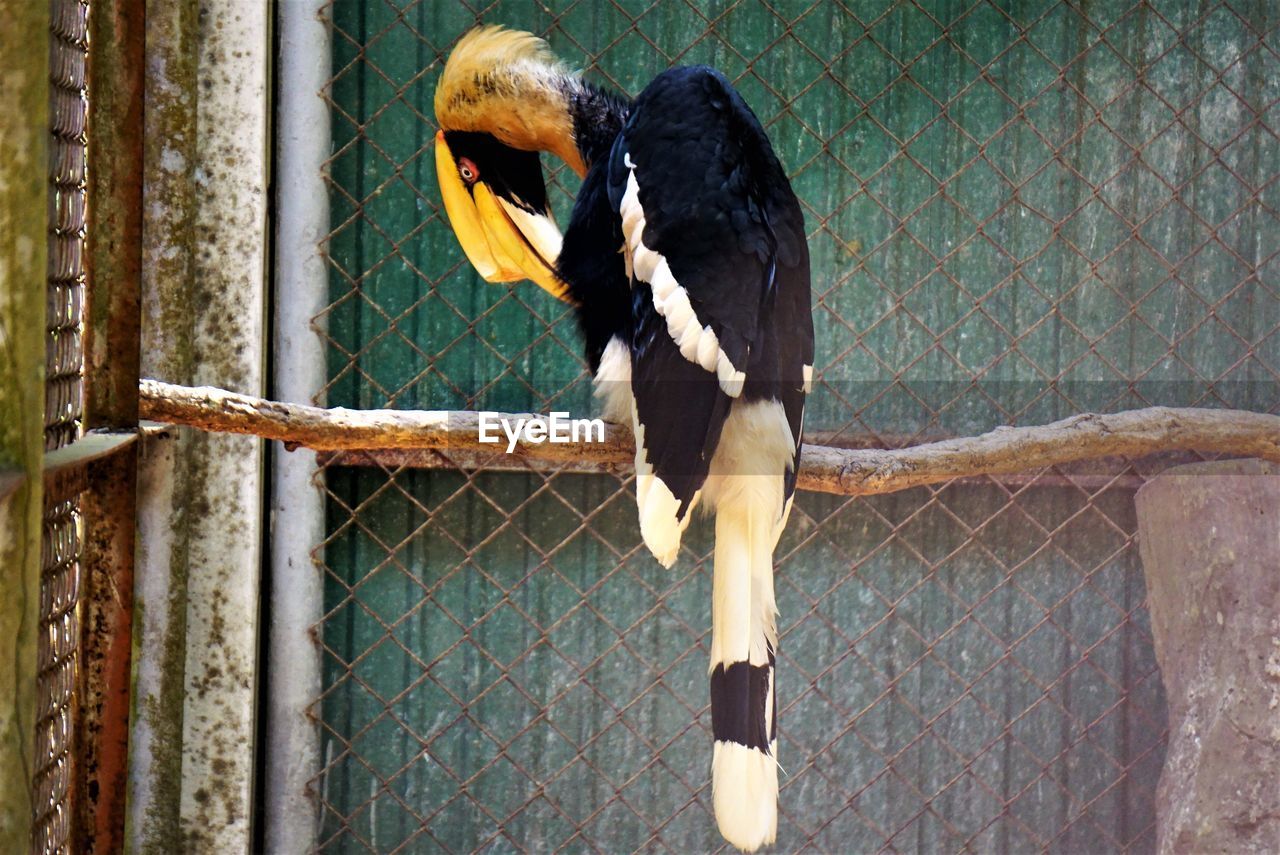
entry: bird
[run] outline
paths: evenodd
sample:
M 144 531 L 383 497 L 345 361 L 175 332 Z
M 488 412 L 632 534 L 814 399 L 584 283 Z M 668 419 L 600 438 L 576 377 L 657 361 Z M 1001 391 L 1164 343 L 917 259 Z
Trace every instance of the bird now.
M 664 69 L 633 99 L 594 83 L 556 58 L 543 38 L 493 25 L 474 28 L 457 41 L 444 66 L 435 91 L 437 178 L 448 221 L 473 268 L 488 282 L 531 281 L 574 307 L 603 416 L 631 427 L 635 440 L 635 486 L 640 537 L 660 565 L 671 568 L 695 508 L 715 514 L 709 679 L 712 728 L 712 802 L 718 830 L 729 843 L 749 853 L 776 841 L 778 792 L 776 675 L 778 639 L 772 555 L 790 514 L 795 492 L 805 400 L 812 387 L 814 350 L 809 257 L 802 209 L 762 124 L 726 76 L 706 65 Z M 582 178 L 566 229 L 561 232 L 549 208 L 541 154 L 557 157 Z

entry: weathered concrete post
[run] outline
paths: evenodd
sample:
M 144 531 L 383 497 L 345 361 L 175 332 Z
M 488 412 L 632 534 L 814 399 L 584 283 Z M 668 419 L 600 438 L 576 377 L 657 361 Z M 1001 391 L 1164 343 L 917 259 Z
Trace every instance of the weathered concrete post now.
M 1189 465 L 1169 470 L 1142 488 L 1136 496 L 1141 555 L 1146 575 L 1156 653 L 1169 700 L 1169 748 L 1157 795 L 1160 852 L 1280 852 L 1280 467 L 1253 459 Z
M 35 746 L 37 646 L 42 510 L 41 466 L 43 448 L 47 201 L 48 187 L 49 3 L 26 0 L 0 0 L 0 591 L 0 730 L 0 852 L 27 852 L 32 816 L 31 788 Z
M 130 734 L 127 851 L 140 854 L 182 852 L 232 854 L 253 852 L 254 780 L 263 482 L 262 442 L 254 438 L 183 432 L 173 438 L 147 442 L 139 457 L 135 628 L 138 650 Z M 265 390 L 269 62 L 272 3 L 237 0 L 146 0 L 145 48 L 141 321 L 141 374 L 191 385 L 213 384 L 257 395 Z

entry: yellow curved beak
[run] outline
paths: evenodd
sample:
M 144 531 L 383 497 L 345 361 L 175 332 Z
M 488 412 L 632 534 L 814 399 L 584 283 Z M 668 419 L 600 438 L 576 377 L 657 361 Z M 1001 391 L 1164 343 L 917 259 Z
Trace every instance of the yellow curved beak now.
M 529 279 L 559 299 L 570 302 L 567 285 L 555 275 L 554 266 L 561 247 L 561 235 L 551 216 L 531 214 L 495 194 L 481 180 L 467 188 L 459 174 L 456 161 L 441 131 L 437 131 L 435 143 L 435 156 L 438 180 L 446 212 L 453 230 L 469 261 L 486 281 L 498 283 Z

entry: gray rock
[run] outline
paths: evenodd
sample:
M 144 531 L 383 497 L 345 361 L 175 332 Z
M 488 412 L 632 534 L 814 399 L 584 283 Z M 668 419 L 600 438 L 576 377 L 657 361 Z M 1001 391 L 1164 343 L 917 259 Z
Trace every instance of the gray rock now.
M 1169 747 L 1157 794 L 1159 852 L 1280 853 L 1280 467 L 1254 460 L 1192 464 L 1171 469 L 1142 488 L 1136 496 L 1141 555 L 1146 575 L 1155 647 L 1169 702 Z

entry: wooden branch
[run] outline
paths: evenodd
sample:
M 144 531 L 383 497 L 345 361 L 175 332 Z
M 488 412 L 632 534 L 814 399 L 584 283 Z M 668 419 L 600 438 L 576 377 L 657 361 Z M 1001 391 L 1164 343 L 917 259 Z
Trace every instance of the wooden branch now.
M 981 435 L 888 450 L 804 446 L 798 484 L 800 489 L 846 495 L 880 494 L 975 475 L 1004 475 L 1056 465 L 1115 456 L 1139 456 L 1168 451 L 1203 451 L 1280 462 L 1280 417 L 1247 411 L 1156 407 L 1104 415 L 1082 414 L 1039 427 L 1001 427 Z M 322 451 L 387 450 L 456 452 L 465 456 L 490 458 L 506 450 L 505 437 L 499 446 L 479 442 L 479 413 L 466 411 L 432 411 L 327 409 L 265 400 L 210 387 L 186 387 L 142 379 L 140 405 L 142 418 L 214 431 L 247 434 L 283 441 L 289 449 L 303 446 Z M 632 462 L 635 449 L 628 429 L 608 424 L 603 442 L 560 444 L 519 440 L 507 459 L 582 466 L 624 472 Z M 531 414 L 500 414 L 507 419 L 532 418 Z

